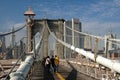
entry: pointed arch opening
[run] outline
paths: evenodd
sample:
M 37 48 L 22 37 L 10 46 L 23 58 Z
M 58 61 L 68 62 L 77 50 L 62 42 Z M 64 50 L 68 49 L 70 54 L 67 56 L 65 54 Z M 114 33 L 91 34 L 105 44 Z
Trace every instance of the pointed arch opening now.
M 51 56 L 56 54 L 56 41 L 51 34 L 49 34 L 48 39 L 48 55 Z M 55 33 L 53 32 L 51 33 L 55 35 Z

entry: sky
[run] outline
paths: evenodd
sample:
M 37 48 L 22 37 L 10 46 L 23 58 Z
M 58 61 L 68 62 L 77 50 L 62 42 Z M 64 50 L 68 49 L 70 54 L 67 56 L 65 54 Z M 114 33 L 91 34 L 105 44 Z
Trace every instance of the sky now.
M 55 19 L 62 18 L 66 20 L 70 20 L 73 18 L 78 18 L 82 24 L 82 31 L 85 32 L 95 35 L 102 35 L 102 36 L 108 33 L 108 32 L 112 32 L 116 34 L 119 38 L 120 30 L 119 32 L 120 26 L 120 0 L 0 0 L 0 32 L 5 32 L 11 30 L 12 27 L 19 27 L 19 26 L 24 24 L 25 22 L 24 12 L 27 10 L 28 6 L 30 6 L 34 12 L 36 14 L 35 19 L 39 19 L 44 17 L 45 16 L 50 19 Z M 24 33 L 19 33 L 19 35 L 22 35 Z

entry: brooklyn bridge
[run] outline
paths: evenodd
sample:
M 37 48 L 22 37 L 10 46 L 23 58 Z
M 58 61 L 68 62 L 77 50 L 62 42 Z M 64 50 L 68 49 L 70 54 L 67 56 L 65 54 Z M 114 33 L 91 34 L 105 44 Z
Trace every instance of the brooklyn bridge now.
M 24 12 L 25 20 L 25 24 L 18 29 L 13 28 L 12 31 L 0 34 L 1 38 L 0 44 L 2 48 L 1 47 L 2 52 L 0 55 L 1 60 L 0 61 L 0 79 L 3 80 L 119 80 L 120 78 L 120 64 L 119 60 L 120 58 L 120 54 L 119 45 L 120 39 L 116 39 L 112 33 L 103 37 L 102 36 L 98 36 L 87 33 L 82 32 L 82 28 L 81 24 L 82 24 L 79 20 L 79 19 L 66 20 L 62 19 L 48 19 L 44 17 L 43 19 L 36 19 L 34 18 L 35 14 L 31 9 L 32 8 L 28 8 L 28 10 Z M 44 65 L 42 64 L 43 58 L 49 56 L 51 57 L 52 55 L 56 55 L 59 57 L 59 61 L 58 72 L 54 72 L 54 71 L 51 73 L 46 71 Z M 20 31 L 24 29 L 25 27 L 26 32 L 26 36 L 22 37 L 18 43 L 15 43 L 15 34 L 20 32 Z M 9 49 L 5 49 L 4 45 L 5 45 L 4 41 L 4 37 L 10 35 L 11 35 L 12 39 L 11 45 Z M 101 50 L 99 49 L 99 45 L 103 45 L 104 48 Z

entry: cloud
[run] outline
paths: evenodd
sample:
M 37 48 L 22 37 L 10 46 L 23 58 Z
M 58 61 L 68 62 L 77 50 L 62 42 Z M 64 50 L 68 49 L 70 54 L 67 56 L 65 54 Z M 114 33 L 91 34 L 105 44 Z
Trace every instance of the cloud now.
M 111 31 L 115 33 L 116 33 L 116 30 L 119 29 L 120 25 L 120 23 L 116 22 L 103 22 L 105 23 L 101 22 L 103 23 L 99 22 L 95 21 L 97 22 L 83 22 L 82 25 L 83 31 L 91 33 L 97 35 L 102 34 L 100 35 L 104 35 Z M 118 33 L 116 34 L 120 34 L 120 33 Z
M 120 3 L 119 5 L 120 1 L 118 0 L 108 0 L 110 1 L 101 0 L 101 1 L 96 2 L 98 3 L 93 3 L 89 6 L 88 10 L 89 8 L 88 12 L 89 10 L 89 13 L 94 14 L 92 13 L 96 13 L 100 16 L 107 17 L 111 17 L 117 15 L 120 9 Z
M 14 23 L 14 28 L 19 28 L 25 25 L 25 23 L 16 23 L 15 25 Z
M 87 3 L 87 2 L 83 0 L 84 1 L 80 2 L 82 0 L 75 1 L 77 0 L 70 2 L 63 2 L 60 0 L 58 1 L 45 1 L 41 3 L 34 3 L 35 11 L 37 12 L 36 16 L 39 17 L 41 17 L 42 14 L 42 18 L 45 14 L 44 14 L 46 11 L 47 18 L 61 18 L 68 19 L 75 18 L 79 18 L 83 25 L 82 24 L 83 30 L 84 31 L 86 31 L 90 33 L 94 33 L 96 35 L 101 34 L 103 35 L 108 33 L 106 32 L 112 31 L 118 33 L 116 34 L 120 34 L 120 32 L 118 30 L 120 26 L 120 22 L 119 24 L 120 18 L 119 14 L 120 12 L 120 0 L 104 0 L 92 1 L 89 3 Z
M 115 5 L 120 7 L 120 0 L 114 0 L 112 1 L 116 4 Z
M 108 1 L 103 0 L 92 2 L 88 4 L 84 4 L 83 6 L 82 2 L 79 1 L 75 2 L 74 0 L 74 3 L 66 2 L 67 3 L 62 3 L 62 1 L 48 1 L 40 3 L 34 3 L 34 6 L 33 6 L 36 12 L 40 14 L 35 15 L 38 17 L 42 17 L 41 16 L 43 17 L 45 14 L 46 11 L 47 18 L 57 18 L 61 17 L 62 18 L 69 19 L 74 17 L 78 17 L 82 18 L 84 17 L 88 17 L 89 20 L 103 20 L 107 18 L 107 19 L 110 18 L 116 17 L 116 15 L 119 15 L 120 7 L 119 9 L 120 5 L 120 3 L 119 5 L 120 1 L 118 0 L 110 0 Z

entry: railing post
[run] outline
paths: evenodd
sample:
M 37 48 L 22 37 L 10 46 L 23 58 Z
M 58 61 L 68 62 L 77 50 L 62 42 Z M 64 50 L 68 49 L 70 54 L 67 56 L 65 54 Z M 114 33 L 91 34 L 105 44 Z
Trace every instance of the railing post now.
M 75 41 L 74 37 L 75 39 L 74 27 L 74 19 L 72 19 L 72 45 L 75 46 L 75 42 L 74 39 Z M 74 49 L 71 53 L 71 58 L 72 56 L 72 52 L 74 55 Z
M 26 49 L 25 45 L 23 41 L 25 38 L 27 38 L 27 37 L 23 37 L 20 41 L 20 53 L 23 54 L 22 59 L 23 62 L 25 59 L 26 53 Z
M 33 53 L 34 57 L 35 58 L 36 58 L 36 54 L 35 45 L 35 38 L 34 36 L 32 41 L 33 43 L 33 47 L 34 55 Z
M 66 42 L 66 26 L 65 28 L 66 24 L 64 21 L 64 42 Z M 66 60 L 66 46 L 64 46 L 64 57 Z
M 95 38 L 94 50 L 94 54 L 95 64 L 96 62 L 97 54 L 98 42 L 98 38 Z
M 23 48 L 23 42 L 24 41 L 20 40 L 20 53 L 24 54 L 23 55 L 22 60 L 23 62 L 25 59 L 25 53 L 22 51 L 24 51 Z
M 108 49 L 108 45 L 109 47 L 108 43 L 108 39 L 109 38 L 105 37 L 105 50 L 104 55 L 107 59 Z

